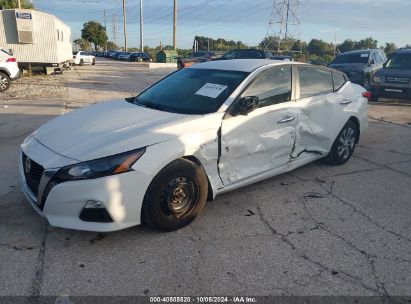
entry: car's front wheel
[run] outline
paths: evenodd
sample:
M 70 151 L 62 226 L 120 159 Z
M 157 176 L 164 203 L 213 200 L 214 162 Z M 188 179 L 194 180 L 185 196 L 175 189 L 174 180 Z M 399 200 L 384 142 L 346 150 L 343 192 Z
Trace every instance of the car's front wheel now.
M 0 72 L 0 92 L 4 92 L 5 91 L 10 87 L 11 81 L 8 75 L 5 74 Z
M 160 230 L 167 231 L 173 231 L 181 228 L 189 224 L 194 220 L 204 207 L 207 198 L 208 188 L 208 183 L 206 175 L 202 167 L 197 164 L 186 159 L 178 159 L 168 165 L 158 173 L 151 183 L 146 193 L 143 204 L 142 213 L 142 220 L 149 225 Z
M 330 152 L 325 159 L 326 162 L 332 165 L 341 165 L 347 162 L 351 157 L 354 151 L 356 144 L 358 141 L 359 132 L 356 124 L 350 119 L 343 128 L 335 140 L 333 144 Z
M 80 66 L 83 66 L 84 62 L 82 58 L 79 63 Z
M 95 65 L 96 64 L 96 60 L 94 58 L 92 61 L 92 65 Z

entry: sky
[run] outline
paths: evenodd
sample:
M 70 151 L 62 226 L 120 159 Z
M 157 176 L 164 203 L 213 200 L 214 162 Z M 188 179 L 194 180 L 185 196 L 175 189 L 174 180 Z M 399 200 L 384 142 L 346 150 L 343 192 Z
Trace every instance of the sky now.
M 316 38 L 339 43 L 348 38 L 358 40 L 372 36 L 381 46 L 388 42 L 393 42 L 400 47 L 411 44 L 411 0 L 300 0 L 298 11 L 301 26 L 297 28 L 290 26 L 294 37 L 306 41 Z M 221 38 L 244 42 L 251 46 L 257 45 L 266 36 L 273 7 L 274 0 L 178 0 L 177 43 L 177 48 L 191 48 L 195 35 L 207 36 L 214 39 Z M 114 41 L 120 46 L 124 46 L 124 40 L 122 6 L 122 0 L 32 0 L 37 8 L 42 11 L 53 14 L 71 27 L 73 39 L 80 38 L 83 25 L 86 21 L 94 20 L 107 25 L 109 40 Z M 144 24 L 144 44 L 153 47 L 158 46 L 161 41 L 163 45 L 172 45 L 173 0 L 143 0 Z M 139 24 L 140 8 L 140 0 L 126 0 L 128 43 L 128 47 L 138 47 L 140 43 Z M 276 23 L 269 30 L 270 35 L 278 33 L 279 29 Z

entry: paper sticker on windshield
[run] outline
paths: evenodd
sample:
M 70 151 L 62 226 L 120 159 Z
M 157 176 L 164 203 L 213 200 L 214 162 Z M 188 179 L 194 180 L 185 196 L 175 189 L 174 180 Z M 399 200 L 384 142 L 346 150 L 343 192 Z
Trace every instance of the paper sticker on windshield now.
M 216 98 L 228 87 L 224 85 L 223 85 L 208 83 L 207 83 L 194 94 L 212 98 Z
M 362 56 L 360 57 L 364 58 L 368 58 L 369 56 L 369 54 L 365 53 L 360 55 Z

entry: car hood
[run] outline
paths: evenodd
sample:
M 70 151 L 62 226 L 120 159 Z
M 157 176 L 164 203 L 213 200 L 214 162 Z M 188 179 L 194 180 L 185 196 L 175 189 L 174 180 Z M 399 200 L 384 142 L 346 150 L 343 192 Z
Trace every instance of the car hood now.
M 330 64 L 329 66 L 332 68 L 336 69 L 345 73 L 352 72 L 360 71 L 364 70 L 367 66 L 367 64 L 359 63 L 353 63 L 349 64 Z
M 200 128 L 210 128 L 218 125 L 197 123 L 205 116 L 197 115 L 188 115 L 165 112 L 142 107 L 123 101 L 113 101 L 98 104 L 65 114 L 50 121 L 35 131 L 34 135 L 37 141 L 51 150 L 63 156 L 80 161 L 86 161 L 104 157 L 170 140 L 190 132 L 194 132 Z
M 380 76 L 389 76 L 404 77 L 411 78 L 411 69 L 406 69 L 388 68 L 382 68 L 375 73 L 375 75 Z

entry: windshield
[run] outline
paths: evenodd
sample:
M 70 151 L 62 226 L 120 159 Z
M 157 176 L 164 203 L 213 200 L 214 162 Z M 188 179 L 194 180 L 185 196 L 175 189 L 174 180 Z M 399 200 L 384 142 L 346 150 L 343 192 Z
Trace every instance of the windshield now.
M 333 60 L 331 64 L 336 64 L 355 63 L 364 63 L 364 64 L 368 63 L 369 57 L 369 53 L 357 53 L 353 54 L 343 54 L 338 56 Z
M 196 69 L 191 68 L 179 70 L 151 87 L 138 96 L 135 103 L 144 106 L 164 111 L 185 114 L 206 114 L 216 112 L 238 86 L 249 74 L 245 72 L 204 69 Z
M 1 48 L 0 50 L 6 54 L 10 56 L 11 56 L 11 54 L 5 50 Z
M 386 68 L 408 69 L 411 69 L 411 53 L 409 54 L 394 54 L 387 63 L 386 66 Z

